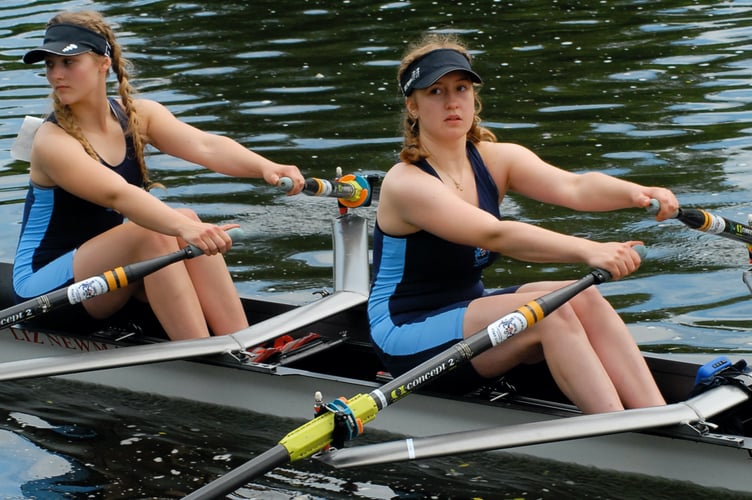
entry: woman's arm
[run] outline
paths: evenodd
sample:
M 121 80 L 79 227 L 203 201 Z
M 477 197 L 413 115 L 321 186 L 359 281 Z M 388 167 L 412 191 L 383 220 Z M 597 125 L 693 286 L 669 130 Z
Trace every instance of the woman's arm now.
M 479 148 L 488 167 L 497 182 L 502 181 L 510 190 L 539 201 L 557 205 L 580 211 L 608 211 L 627 208 L 647 208 L 652 197 L 661 201 L 661 210 L 657 217 L 658 221 L 668 218 L 678 209 L 678 202 L 672 192 L 666 188 L 644 186 L 598 172 L 590 172 L 579 174 L 573 173 L 548 164 L 527 148 L 518 145 L 506 143 L 481 143 Z
M 271 185 L 276 185 L 281 177 L 290 177 L 294 182 L 295 187 L 290 194 L 298 193 L 302 188 L 304 180 L 297 166 L 276 163 L 246 148 L 230 138 L 206 132 L 180 121 L 164 106 L 152 100 L 140 99 L 135 101 L 135 106 L 141 120 L 149 143 L 163 152 L 203 166 L 219 173 L 235 177 L 262 178 Z
M 531 224 L 496 219 L 493 215 L 459 198 L 445 184 L 412 165 L 398 164 L 389 171 L 382 182 L 377 217 L 380 227 L 390 235 L 405 235 L 422 229 L 451 242 L 488 249 L 522 261 L 545 263 L 582 263 L 595 267 L 602 267 L 618 278 L 633 272 L 639 265 L 641 257 L 630 247 L 639 241 L 601 243 L 555 232 Z
M 224 227 L 198 222 L 175 210 L 144 190 L 125 181 L 123 177 L 103 166 L 86 154 L 78 141 L 53 124 L 44 124 L 39 130 L 35 139 L 31 157 L 32 179 L 36 182 L 42 181 L 43 185 L 58 186 L 74 195 L 98 205 L 113 209 L 137 224 L 155 231 L 184 239 L 209 254 L 226 251 L 232 243 L 224 231 Z

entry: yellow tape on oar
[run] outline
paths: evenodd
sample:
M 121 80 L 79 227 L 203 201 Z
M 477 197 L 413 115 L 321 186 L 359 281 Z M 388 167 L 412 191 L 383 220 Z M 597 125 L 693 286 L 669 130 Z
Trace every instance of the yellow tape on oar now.
M 325 448 L 331 443 L 335 427 L 334 420 L 335 416 L 333 412 L 328 412 L 315 418 L 286 435 L 279 443 L 288 450 L 290 462 L 309 457 Z M 359 394 L 347 401 L 347 405 L 356 419 L 359 419 L 362 424 L 366 424 L 375 418 L 378 411 L 376 403 L 369 394 Z

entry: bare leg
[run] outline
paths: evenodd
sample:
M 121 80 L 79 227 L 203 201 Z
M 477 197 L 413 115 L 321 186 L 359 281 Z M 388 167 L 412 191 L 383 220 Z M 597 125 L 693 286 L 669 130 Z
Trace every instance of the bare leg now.
M 215 255 L 213 256 L 202 256 L 186 262 L 186 267 L 190 276 L 204 315 L 214 335 L 223 335 L 236 332 L 248 326 L 248 321 L 231 277 L 227 269 L 223 255 Z
M 493 377 L 500 375 L 522 362 L 538 362 L 544 357 L 559 388 L 582 412 L 593 413 L 623 409 L 618 395 L 606 372 L 589 343 L 586 335 L 570 306 L 565 304 L 542 321 L 473 359 L 473 365 L 482 376 Z M 465 318 L 466 334 L 472 334 L 499 317 L 498 311 L 510 311 L 541 294 L 535 292 L 511 294 L 507 296 L 489 297 L 472 301 Z M 467 332 L 468 318 L 472 318 L 472 331 Z
M 572 305 L 588 335 L 590 343 L 600 359 L 614 384 L 625 406 L 631 408 L 664 405 L 665 401 L 658 388 L 640 351 L 627 327 L 610 305 L 596 290 L 588 290 L 572 301 Z
M 568 301 L 585 331 L 589 342 L 616 389 L 624 406 L 631 408 L 665 405 L 665 400 L 659 390 L 639 349 L 627 327 L 613 308 L 596 288 L 589 288 Z M 561 286 L 561 283 L 551 282 L 525 284 L 524 291 L 535 290 L 539 293 L 549 291 Z
M 563 393 L 584 412 L 591 413 L 623 409 L 622 401 L 630 407 L 659 405 L 665 403 L 631 335 L 619 316 L 597 290 L 588 289 L 538 324 L 474 359 L 473 363 L 480 374 L 489 377 L 500 375 L 522 362 L 534 362 L 545 358 L 553 376 Z M 472 302 L 465 317 L 465 336 L 474 333 L 507 312 L 548 291 L 560 287 L 563 283 L 536 283 L 524 286 L 517 294 L 487 297 Z
M 186 262 L 178 262 L 150 275 L 143 280 L 143 284 L 135 284 L 85 302 L 84 306 L 93 317 L 106 318 L 122 307 L 131 296 L 145 294 L 157 317 L 170 338 L 174 340 L 209 336 L 209 331 L 201 302 Z M 180 245 L 177 239 L 147 230 L 132 223 L 126 223 L 92 239 L 80 247 L 74 258 L 74 272 L 77 280 L 87 277 L 109 268 L 176 251 Z M 206 294 L 216 293 L 226 302 L 221 302 L 223 308 L 227 307 L 232 318 L 226 325 L 218 324 L 218 328 L 231 328 L 242 323 L 237 320 L 237 309 L 240 303 L 221 256 L 199 257 L 195 261 L 203 259 L 207 263 L 192 266 L 201 276 L 204 272 L 203 284 L 217 282 L 216 288 L 209 286 Z M 213 314 L 220 317 L 223 313 L 218 308 Z M 212 274 L 212 280 L 206 280 L 205 276 Z M 229 297 L 231 286 L 234 300 Z M 221 332 L 230 333 L 227 329 Z

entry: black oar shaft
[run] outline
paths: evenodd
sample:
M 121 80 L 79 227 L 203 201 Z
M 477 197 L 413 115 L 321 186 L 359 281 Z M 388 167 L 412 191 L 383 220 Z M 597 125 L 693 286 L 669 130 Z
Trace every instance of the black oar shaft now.
M 306 179 L 302 193 L 312 196 L 342 198 L 348 198 L 353 197 L 356 193 L 356 187 L 351 183 L 312 177 Z M 293 186 L 291 178 L 284 177 L 279 180 L 278 186 L 285 191 L 289 191 Z
M 170 254 L 131 264 L 111 269 L 99 275 L 85 279 L 44 295 L 30 299 L 0 311 L 0 327 L 4 327 L 39 316 L 61 306 L 76 304 L 119 288 L 123 288 L 153 272 L 175 262 L 201 254 L 196 248 L 188 246 Z
M 461 341 L 434 357 L 370 393 L 380 410 L 474 357 L 479 354 L 521 332 L 538 322 L 589 286 L 607 281 L 610 277 L 610 273 L 596 268 L 579 280 L 531 301 L 499 319 L 484 329 Z
M 688 227 L 699 231 L 724 237 L 748 244 L 752 244 L 752 226 L 726 218 L 702 209 L 684 208 L 679 208 L 672 217 L 678 220 Z M 660 207 L 658 200 L 651 200 L 651 205 L 648 209 L 648 213 L 657 213 Z
M 725 217 L 717 215 L 701 209 L 691 209 L 681 208 L 678 212 L 675 218 L 691 228 L 704 232 L 717 235 L 745 243 L 752 243 L 752 227 L 742 223 L 734 221 Z
M 233 470 L 214 481 L 191 493 L 183 498 L 183 500 L 206 500 L 222 498 L 229 493 L 236 490 L 248 482 L 247 478 L 250 472 L 257 467 L 262 467 L 266 470 L 271 470 L 279 466 L 286 464 L 289 460 L 289 456 L 286 448 L 281 445 L 276 445 L 247 463 Z
M 306 194 L 314 196 L 321 196 L 341 198 L 347 198 L 352 197 L 355 193 L 355 187 L 351 184 L 342 182 L 316 178 L 310 178 L 305 180 L 305 185 L 303 191 Z
M 349 174 L 334 180 L 330 180 L 312 177 L 305 179 L 304 187 L 302 192 L 311 196 L 337 198 L 340 204 L 345 207 L 352 208 L 370 205 L 372 191 L 370 182 L 366 177 L 358 175 Z M 293 180 L 287 177 L 282 177 L 278 182 L 278 187 L 285 191 L 290 191 L 293 187 Z
M 0 311 L 0 328 L 9 326 L 22 321 L 28 320 L 62 306 L 76 304 L 121 288 L 141 279 L 154 272 L 176 262 L 202 255 L 203 251 L 192 245 L 188 245 L 172 253 L 114 268 L 103 273 L 77 282 L 65 287 L 25 301 Z M 234 227 L 227 232 L 231 237 L 238 236 L 242 231 Z

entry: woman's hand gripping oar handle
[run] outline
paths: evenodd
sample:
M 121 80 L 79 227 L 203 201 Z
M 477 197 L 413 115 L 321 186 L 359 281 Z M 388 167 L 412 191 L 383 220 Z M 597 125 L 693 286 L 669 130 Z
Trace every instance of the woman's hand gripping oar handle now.
M 713 234 L 749 244 L 752 244 L 752 227 L 748 225 L 728 219 L 701 209 L 695 209 L 681 208 L 671 217 L 678 220 L 688 227 L 703 232 Z M 658 200 L 652 199 L 650 205 L 647 209 L 648 213 L 655 214 L 659 211 L 660 207 Z
M 305 184 L 302 192 L 308 195 L 314 196 L 333 197 L 338 199 L 339 203 L 348 208 L 355 208 L 369 204 L 371 197 L 371 190 L 369 182 L 363 177 L 357 175 L 349 174 L 343 176 L 336 180 L 329 180 L 317 178 L 309 178 L 305 180 Z M 287 177 L 281 177 L 278 183 L 278 187 L 286 192 L 293 188 L 292 180 Z
M 332 405 L 335 411 L 327 411 L 288 434 L 277 445 L 235 469 L 188 495 L 183 500 L 212 499 L 221 497 L 275 468 L 300 459 L 309 457 L 329 446 L 332 442 L 335 431 L 335 415 L 355 437 L 360 433 L 362 425 L 374 419 L 379 411 L 483 352 L 532 326 L 585 289 L 594 284 L 599 284 L 611 279 L 610 273 L 600 269 L 594 269 L 579 280 L 531 301 L 496 321 L 487 327 L 368 394 L 359 394 L 349 400 L 339 399 Z M 645 253 L 645 247 L 635 246 L 635 250 L 643 257 Z
M 62 306 L 76 304 L 92 298 L 129 285 L 156 271 L 181 260 L 190 259 L 203 254 L 201 250 L 193 245 L 187 245 L 179 250 L 169 254 L 111 269 L 99 275 L 88 278 L 35 298 L 30 299 L 0 311 L 0 327 L 7 327 L 19 322 L 34 318 Z M 226 232 L 233 239 L 238 239 L 242 234 L 242 230 L 238 228 L 232 228 Z

